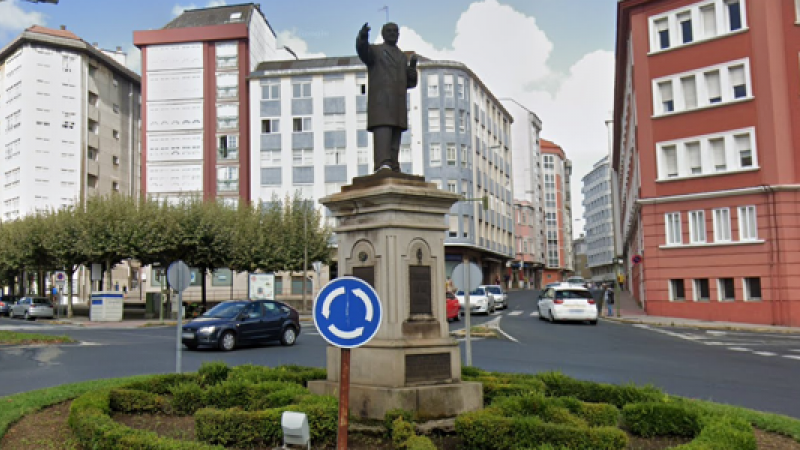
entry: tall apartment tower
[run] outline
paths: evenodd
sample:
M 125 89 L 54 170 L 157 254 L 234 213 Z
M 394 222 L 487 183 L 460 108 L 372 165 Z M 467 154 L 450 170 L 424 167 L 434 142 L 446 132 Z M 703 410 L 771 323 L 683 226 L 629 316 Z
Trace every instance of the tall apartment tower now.
M 32 25 L 0 51 L 0 139 L 4 149 L 4 157 L 0 174 L 0 220 L 14 220 L 38 210 L 58 209 L 74 204 L 92 195 L 116 192 L 135 196 L 139 191 L 140 77 L 124 66 L 119 52 L 106 52 L 84 41 L 63 26 L 58 30 Z
M 205 199 L 220 199 L 231 205 L 250 200 L 250 144 L 247 137 L 250 133 L 250 109 L 247 77 L 259 62 L 274 59 L 276 54 L 276 36 L 257 4 L 250 3 L 185 11 L 160 30 L 134 31 L 134 43 L 142 50 L 143 96 L 144 105 L 143 122 L 144 145 L 142 175 L 142 190 L 145 195 L 175 201 L 184 195 L 201 195 Z
M 800 2 L 793 0 L 721 0 L 699 1 L 675 0 L 625 0 L 618 2 L 613 158 L 619 189 L 619 214 L 627 275 L 627 286 L 649 314 L 712 320 L 800 326 L 800 271 L 797 244 L 800 240 L 800 216 L 796 213 L 800 192 L 800 103 L 796 92 L 800 75 Z
M 512 220 L 510 115 L 478 77 L 466 65 L 448 61 L 431 61 L 420 57 L 418 86 L 408 91 L 409 129 L 403 134 L 399 156 L 401 171 L 422 176 L 439 187 L 471 199 L 488 196 L 489 209 L 485 212 L 477 201 L 458 202 L 451 208 L 445 240 L 447 277 L 465 257 L 481 265 L 486 283 L 505 276 L 506 263 L 513 258 L 513 224 Z M 367 69 L 356 56 L 347 56 L 291 61 L 273 61 L 261 63 L 250 77 L 252 158 L 251 189 L 254 199 L 270 202 L 274 196 L 296 195 L 316 202 L 320 198 L 338 192 L 355 177 L 373 173 L 372 140 L 367 130 Z
M 513 286 L 518 287 L 522 286 L 536 288 L 541 288 L 542 271 L 546 261 L 543 179 L 540 139 L 542 123 L 537 115 L 513 99 L 503 99 L 503 103 L 514 119 L 511 129 L 513 146 L 512 157 L 512 181 L 515 215 L 515 259 L 512 263 L 512 278 Z
M 556 144 L 540 138 L 541 155 L 542 161 L 545 224 L 546 252 L 545 266 L 541 283 L 545 284 L 564 280 L 568 274 L 574 270 L 574 265 L 572 243 L 572 228 L 571 199 L 570 190 L 571 164 L 562 148 Z
M 614 238 L 613 207 L 611 183 L 611 175 L 609 157 L 605 156 L 599 161 L 595 163 L 592 169 L 582 180 L 583 184 L 582 188 L 584 212 L 584 230 L 585 234 L 584 243 L 586 258 L 586 265 L 590 273 L 590 280 L 596 282 L 611 282 L 615 280 L 613 264 L 614 252 Z

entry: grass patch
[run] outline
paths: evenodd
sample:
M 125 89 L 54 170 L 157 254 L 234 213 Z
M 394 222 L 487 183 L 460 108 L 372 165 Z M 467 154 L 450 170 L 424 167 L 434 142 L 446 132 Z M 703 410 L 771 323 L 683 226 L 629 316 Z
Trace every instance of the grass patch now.
M 681 397 L 672 397 L 678 402 L 686 402 L 695 406 L 705 411 L 742 419 L 750 423 L 754 426 L 762 430 L 779 434 L 790 437 L 800 443 L 800 420 L 795 419 L 787 416 L 773 413 L 761 412 L 724 404 L 714 403 L 709 401 L 689 399 Z
M 89 391 L 118 386 L 135 381 L 152 377 L 152 375 L 142 375 L 130 377 L 113 379 L 103 379 L 62 385 L 4 397 L 0 397 L 0 437 L 4 436 L 9 426 L 27 414 L 35 412 L 49 406 L 75 398 Z
M 73 339 L 67 336 L 56 336 L 43 334 L 6 331 L 0 331 L 0 345 L 17 345 L 40 344 L 50 344 L 75 342 Z
M 474 326 L 470 328 L 471 332 L 471 337 L 497 337 L 498 333 L 495 329 L 484 326 Z M 453 331 L 452 335 L 463 337 L 466 335 L 466 331 L 463 328 L 462 330 Z
M 177 326 L 177 322 L 175 321 L 165 321 L 163 322 L 150 322 L 140 325 L 139 328 L 161 327 L 165 327 L 172 326 L 172 327 Z

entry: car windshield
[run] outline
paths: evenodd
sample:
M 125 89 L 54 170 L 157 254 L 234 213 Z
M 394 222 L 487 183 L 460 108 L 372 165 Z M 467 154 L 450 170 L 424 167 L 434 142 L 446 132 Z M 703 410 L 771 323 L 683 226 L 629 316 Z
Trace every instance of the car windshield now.
M 229 319 L 234 318 L 242 311 L 246 304 L 240 303 L 222 303 L 212 308 L 201 316 L 205 317 L 222 318 Z
M 502 290 L 498 287 L 494 286 L 490 286 L 486 288 L 486 291 L 493 294 L 502 294 Z
M 485 292 L 483 288 L 477 288 L 469 293 L 469 295 L 485 295 Z M 460 290 L 455 294 L 458 296 L 464 296 L 464 291 Z
M 593 298 L 590 292 L 581 290 L 561 290 L 556 292 L 556 298 L 563 299 L 591 299 Z
M 34 298 L 33 301 L 34 304 L 45 305 L 49 305 L 50 303 L 47 298 Z

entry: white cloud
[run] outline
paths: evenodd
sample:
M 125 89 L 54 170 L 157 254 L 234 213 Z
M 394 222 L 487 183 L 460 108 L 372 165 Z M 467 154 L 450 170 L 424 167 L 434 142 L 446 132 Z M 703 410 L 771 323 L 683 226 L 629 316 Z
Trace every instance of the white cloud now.
M 19 5 L 18 0 L 9 0 L 0 2 L 0 29 L 11 31 L 20 31 L 35 24 L 44 26 L 46 23 L 45 16 L 38 12 L 25 12 Z
M 127 68 L 133 71 L 138 74 L 141 74 L 141 52 L 137 46 L 131 44 L 125 49 L 126 55 L 126 64 Z
M 538 115 L 543 121 L 542 137 L 560 145 L 573 163 L 572 190 L 573 218 L 581 218 L 583 213 L 581 187 L 581 178 L 591 170 L 592 165 L 608 153 L 608 141 L 605 121 L 610 119 L 613 106 L 613 84 L 614 56 L 612 52 L 598 50 L 585 55 L 564 74 L 558 73 L 548 66 L 548 60 L 555 46 L 537 24 L 535 17 L 528 16 L 494 0 L 473 2 L 456 23 L 455 37 L 450 48 L 436 48 L 411 28 L 401 27 L 399 45 L 404 51 L 412 50 L 426 57 L 459 61 L 471 68 L 498 98 L 513 98 Z
M 281 48 L 285 46 L 291 49 L 296 54 L 298 58 L 318 58 L 327 56 L 323 53 L 310 53 L 308 50 L 308 45 L 306 41 L 299 36 L 296 29 L 289 30 L 282 30 L 277 33 L 277 48 Z M 291 54 L 283 50 L 280 50 L 279 56 L 284 56 L 288 59 L 294 58 Z
M 183 13 L 185 10 L 196 9 L 198 8 L 196 4 L 193 3 L 188 5 L 179 5 L 177 4 L 173 6 L 172 12 L 173 16 L 177 16 Z M 210 0 L 205 7 L 212 7 L 223 6 L 227 4 L 225 0 Z

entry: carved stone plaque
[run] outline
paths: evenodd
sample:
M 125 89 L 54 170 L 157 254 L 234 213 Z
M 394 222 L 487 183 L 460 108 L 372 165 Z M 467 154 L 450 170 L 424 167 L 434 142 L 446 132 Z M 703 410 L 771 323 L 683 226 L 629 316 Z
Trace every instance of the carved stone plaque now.
M 418 354 L 406 355 L 406 383 L 427 382 L 425 381 L 437 382 L 448 381 L 451 377 L 451 353 L 435 353 L 433 354 Z
M 432 291 L 431 270 L 430 266 L 415 266 L 409 266 L 410 300 L 410 314 L 432 314 Z
M 375 288 L 374 271 L 374 266 L 362 266 L 360 267 L 353 267 L 352 271 L 354 277 L 360 278 L 374 288 Z

